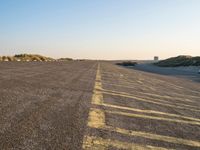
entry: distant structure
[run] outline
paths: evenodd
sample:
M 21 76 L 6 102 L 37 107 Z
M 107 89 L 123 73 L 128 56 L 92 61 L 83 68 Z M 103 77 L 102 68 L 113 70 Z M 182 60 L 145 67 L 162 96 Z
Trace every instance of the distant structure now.
M 158 61 L 159 59 L 159 57 L 158 56 L 154 56 L 154 61 Z

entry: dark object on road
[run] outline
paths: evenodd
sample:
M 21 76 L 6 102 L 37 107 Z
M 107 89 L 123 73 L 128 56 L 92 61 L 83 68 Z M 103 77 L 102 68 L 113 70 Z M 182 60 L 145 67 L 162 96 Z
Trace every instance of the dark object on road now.
M 117 65 L 126 66 L 133 66 L 137 65 L 137 62 L 127 61 L 125 61 L 127 62 L 117 63 Z
M 162 67 L 172 67 L 187 66 L 200 66 L 200 57 L 196 57 L 188 56 L 180 55 L 182 56 L 174 57 L 161 61 L 157 62 L 158 63 L 153 63 L 156 65 Z

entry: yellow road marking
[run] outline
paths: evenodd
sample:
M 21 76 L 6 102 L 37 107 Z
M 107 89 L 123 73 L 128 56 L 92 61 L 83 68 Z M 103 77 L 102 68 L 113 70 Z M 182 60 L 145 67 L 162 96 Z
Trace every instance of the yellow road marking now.
M 105 114 L 102 110 L 93 108 L 91 108 L 89 113 L 88 126 L 96 128 L 100 128 L 105 126 Z
M 95 126 L 100 127 L 105 125 L 105 114 L 102 110 L 93 108 L 91 108 L 90 111 L 89 115 L 88 126 L 92 126 L 91 125 Z M 97 73 L 96 76 L 96 80 L 94 89 L 92 99 L 92 104 L 96 104 L 97 103 L 99 104 L 103 104 L 103 95 L 101 91 L 97 91 L 97 89 L 102 89 L 101 78 L 100 70 L 100 66 L 98 65 Z
M 165 86 L 169 86 L 174 88 L 175 89 L 186 89 L 184 87 L 170 83 L 162 80 L 156 79 L 151 79 L 150 83 L 151 82 L 152 83 L 161 84 L 165 84 Z M 125 78 L 124 81 L 128 83 L 136 83 L 131 80 L 127 78 Z M 137 80 L 141 80 L 140 76 Z M 147 84 L 149 81 L 150 80 L 146 80 Z
M 155 134 L 143 132 L 137 131 L 128 130 L 119 128 L 108 127 L 104 127 L 110 130 L 108 131 L 113 131 L 119 133 L 130 136 L 136 136 L 145 138 L 153 140 L 157 140 L 171 143 L 184 145 L 196 147 L 200 147 L 200 141 L 196 141 L 190 140 L 179 138 L 167 136 Z
M 120 87 L 128 88 L 135 89 L 139 89 L 135 87 L 139 86 L 135 84 L 131 84 L 131 85 L 130 87 L 130 83 L 127 85 L 122 84 L 124 85 L 121 84 L 115 84 L 103 81 L 104 84 L 115 86 Z M 195 102 L 189 99 L 181 98 L 182 97 L 178 98 L 174 98 L 177 99 L 181 101 L 182 99 L 182 101 Z M 171 97 L 169 96 L 163 96 L 151 93 L 145 93 L 143 94 L 149 95 L 153 95 L 151 96 L 155 95 L 156 97 L 156 95 L 160 97 Z M 198 99 L 200 97 L 192 95 L 187 95 L 187 97 L 196 98 Z M 173 94 L 178 96 L 182 96 L 182 94 L 175 93 L 172 91 L 169 93 L 173 93 Z M 139 93 L 143 93 L 143 92 L 136 91 Z M 152 91 L 157 91 L 155 89 Z M 145 88 L 147 88 L 146 85 Z M 144 87 L 143 88 L 144 90 Z M 149 87 L 148 88 L 149 90 Z
M 95 85 L 95 90 L 93 91 L 100 90 L 102 89 L 102 85 L 101 82 L 96 82 Z
M 88 125 L 89 127 L 98 128 L 103 128 L 105 125 L 105 114 L 102 110 L 93 108 L 90 108 L 90 110 L 88 120 Z M 98 89 L 102 89 L 101 78 L 100 71 L 100 67 L 98 64 L 98 68 L 97 71 L 95 84 L 92 98 L 92 104 L 98 103 L 99 104 L 103 104 L 103 94 L 99 91 L 96 90 Z M 92 147 L 92 149 L 96 149 L 94 144 L 92 143 L 90 143 L 90 138 L 89 140 L 87 136 L 85 136 L 83 141 L 83 145 L 82 147 L 83 149 L 87 149 L 88 146 Z
M 190 124 L 195 125 L 200 125 L 200 122 L 190 121 L 181 120 L 177 119 L 166 118 L 154 116 L 150 116 L 146 115 L 138 114 L 129 113 L 116 111 L 106 111 L 107 113 L 119 115 L 125 116 L 138 118 L 142 118 L 156 120 L 166 121 L 178 123 Z
M 96 102 L 96 103 L 93 104 L 100 105 L 107 107 L 119 109 L 132 111 L 137 112 L 145 113 L 150 114 L 156 114 L 163 115 L 171 117 L 176 117 L 185 119 L 189 120 L 196 121 L 200 122 L 200 119 L 191 117 L 189 117 L 181 115 L 174 114 L 162 112 L 159 111 L 149 110 L 138 109 L 129 107 L 121 106 L 111 104 L 101 103 Z
M 137 97 L 123 94 L 111 93 L 102 91 L 102 93 L 110 95 L 124 97 L 133 99 L 137 101 L 142 101 L 155 104 L 165 106 L 176 108 L 185 109 L 186 110 L 187 108 L 187 110 L 200 112 L 200 110 L 198 109 L 193 109 L 179 106 L 175 106 L 171 104 L 167 104 L 160 102 L 152 101 Z
M 143 82 L 139 80 L 137 82 L 141 84 L 143 84 Z
M 159 79 L 151 78 L 151 81 L 149 82 L 163 85 L 164 84 L 166 86 L 168 86 L 176 90 L 183 89 L 187 91 L 192 92 L 198 94 L 200 94 L 200 91 L 195 91 L 182 86 L 167 82 L 163 80 Z M 138 73 L 136 74 L 135 75 L 134 81 L 135 80 L 145 81 L 147 85 L 147 83 L 150 81 L 145 79 L 146 78 L 146 75 L 143 75 Z M 124 77 L 121 82 L 129 84 L 131 83 L 132 84 L 136 86 L 135 84 L 137 83 L 135 82 L 133 82 L 132 78 L 131 81 L 128 77 L 127 79 L 127 75 L 124 74 Z M 150 89 L 152 89 L 152 87 L 144 85 L 144 84 L 141 85 Z M 119 74 L 122 74 L 120 73 L 122 72 L 118 71 Z M 200 98 L 198 97 L 194 96 L 197 98 Z M 143 78 L 144 76 L 145 78 Z M 192 95 L 191 97 L 193 97 Z
M 82 147 L 86 150 L 107 150 L 110 146 L 114 147 L 118 149 L 135 150 L 167 150 L 167 149 L 160 147 L 156 147 L 148 145 L 142 145 L 130 143 L 125 142 L 121 142 L 117 140 L 108 139 L 104 139 L 99 137 L 90 136 L 86 136 L 87 142 L 87 144 Z
M 101 129 L 115 132 L 126 135 L 131 136 L 135 136 L 149 139 L 153 140 L 157 140 L 165 142 L 167 142 L 171 143 L 184 145 L 196 147 L 200 147 L 200 141 L 196 141 L 190 140 L 179 138 L 156 134 L 143 132 L 139 131 L 128 130 L 120 128 L 116 128 L 109 126 L 105 125 L 105 123 L 101 123 L 97 122 L 99 123 L 89 123 L 88 126 L 92 128 Z M 94 111 L 96 111 L 95 113 L 91 113 L 91 114 L 95 114 L 97 112 L 98 112 L 96 108 Z M 97 121 L 102 121 L 101 119 Z M 101 111 L 100 108 L 99 110 Z M 96 121 L 95 119 L 94 122 Z
M 153 140 L 157 140 L 176 144 L 180 144 L 189 146 L 200 147 L 200 141 L 195 141 L 179 138 L 161 135 L 137 131 L 123 129 L 119 128 L 115 128 L 110 126 L 105 125 L 105 114 L 103 110 L 95 108 L 91 108 L 89 113 L 88 124 L 89 127 L 98 129 L 102 129 L 115 132 L 118 133 L 129 136 L 133 136 L 145 138 Z M 87 136 L 84 136 L 83 145 L 83 149 L 87 149 L 94 150 L 99 148 L 100 149 L 106 149 L 110 147 L 108 146 L 112 146 L 120 149 L 165 149 L 161 147 L 146 146 L 122 142 L 115 140 L 105 139 Z M 100 70 L 98 65 L 98 67 L 95 85 L 94 89 L 94 93 L 92 99 L 92 104 L 101 105 L 116 108 L 125 109 L 129 110 L 129 108 L 128 107 L 124 107 L 106 104 L 103 101 L 103 94 L 101 93 L 106 93 L 100 91 L 102 88 Z M 178 117 L 179 115 L 165 113 L 161 112 L 145 110 L 142 110 L 130 108 L 130 110 L 137 111 L 141 111 L 147 113 L 153 113 L 164 114 L 170 116 L 174 116 Z M 185 118 L 192 120 L 196 118 L 184 117 Z M 130 113 L 123 113 L 123 115 L 130 115 Z M 149 101 L 141 99 L 139 100 L 144 101 L 150 102 Z M 116 94 L 122 96 L 126 96 L 128 95 L 124 95 Z M 161 104 L 163 103 L 155 102 L 154 103 Z
M 103 91 L 112 93 L 117 94 L 119 94 L 131 96 L 133 97 L 133 95 L 129 93 L 116 91 L 104 89 L 100 89 Z M 147 99 L 155 101 L 164 102 L 170 104 L 172 103 L 169 101 L 172 101 L 172 98 L 174 100 L 171 96 L 171 100 L 167 100 L 157 99 L 149 98 Z M 196 108 L 198 109 L 199 107 L 186 104 L 179 103 L 175 103 L 175 104 L 180 105 L 187 107 Z M 144 93 L 139 93 L 142 94 L 146 94 Z M 138 98 L 143 98 L 141 97 L 140 97 Z
M 139 86 L 137 85 L 133 85 L 132 83 L 130 87 L 130 84 L 126 85 L 122 84 L 115 84 L 104 81 L 102 82 L 105 84 L 119 87 L 129 88 L 134 89 L 139 89 L 137 87 Z M 156 91 L 154 88 L 153 91 Z M 144 87 L 143 88 L 144 90 Z M 149 88 L 148 87 L 148 89 L 149 89 Z
M 99 92 L 95 91 L 92 98 L 92 104 L 103 104 L 103 95 Z
M 151 96 L 153 96 L 161 98 L 166 98 L 168 100 L 173 100 L 171 99 L 185 102 L 189 102 L 193 103 L 195 102 L 189 99 L 179 97 L 175 97 L 164 95 L 160 95 L 153 93 L 149 93 L 137 91 L 133 91 L 136 92 L 138 94 L 146 95 Z M 123 92 L 113 91 L 112 92 L 124 93 L 125 94 L 131 94 L 129 93 Z M 119 85 L 113 85 L 116 86 L 121 86 Z M 132 87 L 126 87 L 129 88 L 134 88 Z M 135 86 L 134 89 L 136 89 Z M 108 91 L 107 89 L 106 91 Z

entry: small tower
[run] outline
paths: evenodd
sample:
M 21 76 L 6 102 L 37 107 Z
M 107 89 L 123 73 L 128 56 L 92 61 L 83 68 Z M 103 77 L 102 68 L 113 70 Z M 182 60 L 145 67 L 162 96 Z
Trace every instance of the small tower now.
M 154 61 L 158 61 L 159 59 L 159 57 L 158 56 L 154 56 Z

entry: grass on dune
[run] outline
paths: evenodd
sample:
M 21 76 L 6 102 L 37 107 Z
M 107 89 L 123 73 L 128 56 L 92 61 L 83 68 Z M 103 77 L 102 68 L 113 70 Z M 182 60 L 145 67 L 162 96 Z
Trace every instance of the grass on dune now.
M 156 63 L 153 63 L 156 65 L 162 67 L 172 67 L 187 66 L 200 66 L 200 57 L 195 57 L 182 55 L 180 56 L 174 57 L 164 60 L 160 61 Z

